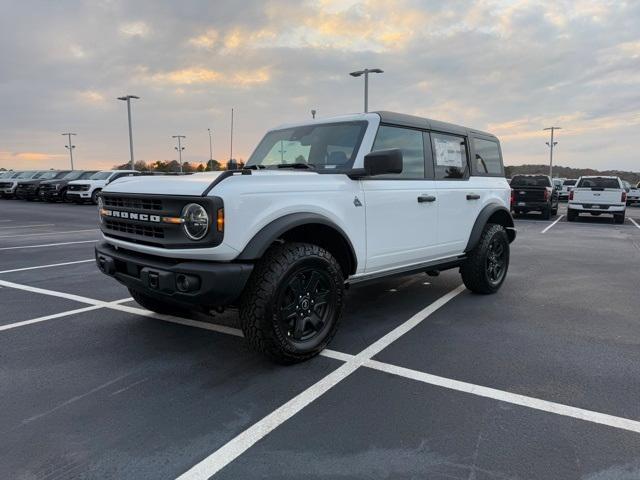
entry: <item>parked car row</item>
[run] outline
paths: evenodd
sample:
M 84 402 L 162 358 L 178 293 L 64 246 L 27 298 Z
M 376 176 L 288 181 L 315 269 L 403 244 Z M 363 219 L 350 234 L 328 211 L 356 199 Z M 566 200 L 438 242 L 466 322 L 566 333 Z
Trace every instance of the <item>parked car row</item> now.
M 77 203 L 91 202 L 97 205 L 98 195 L 104 186 L 122 177 L 143 175 L 148 173 L 131 170 L 110 170 L 106 171 L 88 170 L 47 170 L 43 171 L 22 171 L 0 172 L 0 198 L 16 198 L 29 201 L 40 200 L 49 202 L 66 201 Z
M 516 175 L 510 180 L 511 190 L 511 209 L 515 217 L 533 211 L 537 211 L 541 213 L 544 219 L 549 219 L 553 215 L 557 214 L 559 199 L 566 195 L 568 202 L 567 209 L 567 220 L 571 222 L 576 220 L 581 213 L 597 216 L 604 214 L 612 215 L 616 223 L 625 223 L 626 206 L 640 202 L 640 184 L 635 187 L 615 176 L 583 176 L 576 180 L 570 179 L 553 179 L 546 175 Z

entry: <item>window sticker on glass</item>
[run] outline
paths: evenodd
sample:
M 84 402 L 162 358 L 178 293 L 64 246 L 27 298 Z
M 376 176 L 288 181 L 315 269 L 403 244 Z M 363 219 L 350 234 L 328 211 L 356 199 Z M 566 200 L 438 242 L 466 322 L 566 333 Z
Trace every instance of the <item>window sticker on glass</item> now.
M 446 140 L 438 138 L 434 138 L 434 143 L 436 152 L 436 162 L 437 166 L 454 167 L 462 168 L 463 164 L 463 154 L 462 150 L 463 146 L 458 140 Z

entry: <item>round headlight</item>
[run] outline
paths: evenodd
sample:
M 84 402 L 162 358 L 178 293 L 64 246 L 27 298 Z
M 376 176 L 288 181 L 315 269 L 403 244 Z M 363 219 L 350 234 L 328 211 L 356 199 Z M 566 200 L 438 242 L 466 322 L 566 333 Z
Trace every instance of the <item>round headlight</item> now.
M 191 240 L 200 240 L 206 235 L 209 227 L 209 217 L 205 209 L 199 204 L 192 203 L 185 206 L 182 211 L 183 227 L 186 234 Z

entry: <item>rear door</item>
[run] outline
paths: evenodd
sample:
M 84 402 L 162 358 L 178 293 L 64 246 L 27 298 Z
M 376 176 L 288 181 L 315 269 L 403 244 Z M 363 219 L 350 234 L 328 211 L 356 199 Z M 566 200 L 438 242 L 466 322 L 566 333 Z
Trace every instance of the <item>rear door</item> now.
M 438 197 L 438 253 L 442 257 L 457 255 L 463 252 L 469 239 L 471 230 L 481 208 L 486 191 L 480 178 L 470 176 L 468 137 L 463 135 L 435 132 L 431 132 L 431 144 L 434 162 L 434 175 Z
M 366 273 L 397 268 L 427 261 L 433 258 L 433 253 L 437 243 L 437 193 L 432 178 L 430 149 L 425 143 L 422 130 L 387 125 L 381 125 L 378 130 L 372 151 L 399 148 L 403 154 L 403 173 L 371 177 L 362 180 L 366 210 L 367 254 Z

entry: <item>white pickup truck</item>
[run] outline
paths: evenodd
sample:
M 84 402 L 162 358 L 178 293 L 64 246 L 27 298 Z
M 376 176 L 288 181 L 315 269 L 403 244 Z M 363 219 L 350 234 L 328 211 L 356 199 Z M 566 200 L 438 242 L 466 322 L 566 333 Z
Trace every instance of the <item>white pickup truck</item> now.
M 635 186 L 632 185 L 628 182 L 624 181 L 626 192 L 627 190 L 627 205 L 637 204 L 640 203 L 640 183 Z
M 589 213 L 592 215 L 600 215 L 604 213 L 613 215 L 615 223 L 621 224 L 624 223 L 625 217 L 627 194 L 622 182 L 618 177 L 612 176 L 584 176 L 579 179 L 574 188 L 570 191 L 569 196 L 567 216 L 567 221 L 574 221 L 578 217 L 580 213 Z

